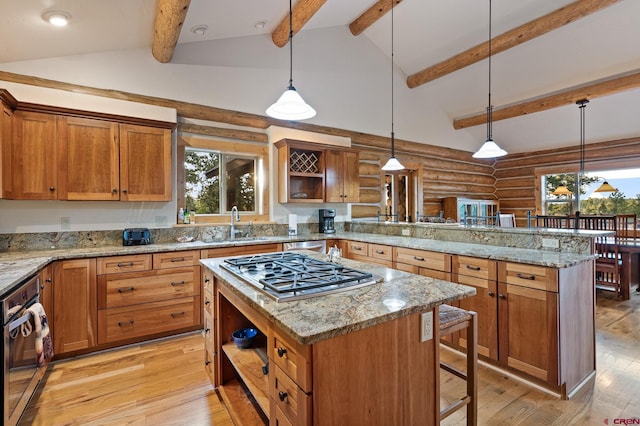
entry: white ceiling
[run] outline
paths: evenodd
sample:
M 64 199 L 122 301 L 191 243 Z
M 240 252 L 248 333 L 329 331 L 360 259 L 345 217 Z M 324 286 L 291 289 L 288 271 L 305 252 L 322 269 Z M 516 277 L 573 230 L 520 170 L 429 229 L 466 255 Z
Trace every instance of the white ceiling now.
M 602 78 L 640 69 L 640 0 L 624 0 L 607 8 L 493 57 L 492 99 L 496 108 Z M 13 70 L 12 64 L 52 58 L 137 49 L 150 49 L 156 0 L 0 0 L 0 69 Z M 394 60 L 402 81 L 409 75 L 485 41 L 488 36 L 488 0 L 405 0 L 394 9 Z M 192 0 L 176 51 L 180 53 L 180 64 L 209 65 L 210 42 L 235 46 L 253 38 L 266 39 L 288 12 L 288 2 L 284 0 Z M 423 127 L 405 139 L 424 141 L 435 145 L 450 146 L 451 142 L 437 128 L 452 130 L 452 119 L 484 111 L 487 103 L 487 64 L 485 60 L 408 92 L 412 103 L 425 111 L 414 116 L 435 121 L 428 126 L 435 129 L 433 135 L 426 134 Z M 577 143 L 578 113 L 574 105 L 494 123 L 494 138 L 510 152 L 522 152 Z M 640 122 L 637 118 L 640 89 L 596 99 L 589 104 L 587 134 L 588 142 L 592 142 L 640 135 Z M 324 34 L 347 25 L 369 7 L 375 0 L 329 0 L 304 28 L 294 41 L 295 53 L 304 48 L 305 34 Z M 493 0 L 493 36 L 567 5 L 573 0 Z M 384 59 L 390 57 L 391 23 L 389 13 L 358 37 L 350 36 L 360 45 L 363 52 L 373 46 Z M 72 14 L 72 24 L 65 28 L 52 28 L 40 18 L 44 10 L 64 10 Z M 484 141 L 484 125 L 459 131 L 471 142 L 458 144 L 454 147 L 472 151 L 475 140 Z M 351 130 L 381 134 L 379 124 L 358 122 L 358 127 Z M 204 24 L 209 28 L 203 36 L 192 33 L 191 28 Z M 320 114 L 315 124 L 343 127 L 340 122 L 321 121 Z M 264 22 L 264 28 L 255 28 L 257 22 Z M 245 110 L 252 113 L 264 114 L 257 110 Z M 356 54 L 351 60 L 360 61 Z

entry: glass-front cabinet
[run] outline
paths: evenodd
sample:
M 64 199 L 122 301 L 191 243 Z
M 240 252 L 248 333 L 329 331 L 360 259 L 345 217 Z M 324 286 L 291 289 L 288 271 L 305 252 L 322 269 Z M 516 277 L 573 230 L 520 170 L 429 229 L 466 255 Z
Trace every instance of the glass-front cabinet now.
M 453 197 L 448 197 L 443 199 L 443 209 L 445 218 L 449 218 L 453 219 L 457 222 L 464 224 L 485 225 L 496 225 L 496 216 L 499 209 L 497 200 L 490 200 L 472 199 Z

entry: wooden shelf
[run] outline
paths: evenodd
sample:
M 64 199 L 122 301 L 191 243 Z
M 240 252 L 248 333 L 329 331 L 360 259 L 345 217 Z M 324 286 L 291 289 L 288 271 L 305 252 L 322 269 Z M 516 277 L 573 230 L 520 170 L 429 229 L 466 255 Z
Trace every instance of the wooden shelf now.
M 254 349 L 240 349 L 232 342 L 221 345 L 223 351 L 258 404 L 264 413 L 268 416 L 269 410 L 269 388 L 268 375 L 263 374 L 262 368 L 265 364 L 260 354 L 267 353 L 264 348 L 260 353 L 260 348 Z
M 307 178 L 307 177 L 311 178 L 312 177 L 321 178 L 325 177 L 323 173 L 314 173 L 300 172 L 296 172 L 290 171 L 289 174 L 292 177 L 303 177 Z
M 241 383 L 237 380 L 233 380 L 223 385 L 218 387 L 218 391 L 235 425 L 253 425 L 266 424 L 253 405 Z

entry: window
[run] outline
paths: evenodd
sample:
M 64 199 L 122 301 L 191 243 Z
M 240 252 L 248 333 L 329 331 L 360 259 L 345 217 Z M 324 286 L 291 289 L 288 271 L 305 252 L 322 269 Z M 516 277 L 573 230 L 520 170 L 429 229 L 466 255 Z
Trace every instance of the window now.
M 579 195 L 576 186 L 579 173 L 551 174 L 542 176 L 543 208 L 544 214 L 555 215 L 562 215 L 573 214 L 578 210 L 583 214 L 640 214 L 640 169 L 623 169 L 619 170 L 588 171 L 581 180 Z M 599 192 L 595 191 L 606 181 L 619 190 L 616 192 Z M 559 193 L 565 191 L 557 191 L 560 186 L 568 188 L 568 193 Z
M 188 207 L 190 212 L 196 210 L 196 223 L 229 223 L 229 212 L 233 206 L 238 206 L 243 221 L 265 222 L 269 220 L 268 191 L 267 179 L 269 146 L 266 142 L 224 141 L 204 136 L 187 134 L 178 136 L 177 207 Z
M 256 213 L 256 173 L 258 160 L 255 156 L 225 153 L 207 150 L 188 148 L 185 152 L 184 166 L 185 174 L 186 205 L 190 211 L 194 211 L 198 214 L 223 214 L 230 211 L 233 206 L 237 206 L 240 211 Z

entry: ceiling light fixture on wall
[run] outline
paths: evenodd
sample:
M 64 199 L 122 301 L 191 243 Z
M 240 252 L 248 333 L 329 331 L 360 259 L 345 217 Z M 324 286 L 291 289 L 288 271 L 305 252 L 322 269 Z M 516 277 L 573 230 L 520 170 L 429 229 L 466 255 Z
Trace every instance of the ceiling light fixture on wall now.
M 66 26 L 71 20 L 71 16 L 68 12 L 60 11 L 47 11 L 43 13 L 42 18 L 47 22 L 55 26 Z
M 290 120 L 294 121 L 307 119 L 316 116 L 316 111 L 311 106 L 307 104 L 297 92 L 293 85 L 292 74 L 293 50 L 292 41 L 293 43 L 292 14 L 292 1 L 289 1 L 289 25 L 290 29 L 289 34 L 290 56 L 290 74 L 289 85 L 286 91 L 281 95 L 279 99 L 266 110 L 266 114 L 274 118 L 285 120 Z
M 394 7 L 393 3 L 395 0 L 391 0 L 391 157 L 381 169 L 385 171 L 392 171 L 403 170 L 404 166 L 395 158 L 395 145 L 394 122 L 394 79 L 393 81 L 394 73 L 394 41 L 393 37 L 394 33 Z
M 486 140 L 479 150 L 472 155 L 475 158 L 492 158 L 504 156 L 508 153 L 501 148 L 493 141 L 492 134 L 492 111 L 493 107 L 491 103 L 491 59 L 492 53 L 491 49 L 492 45 L 491 18 L 492 13 L 491 0 L 489 0 L 489 30 L 488 53 L 488 95 L 487 118 L 487 136 Z
M 192 26 L 191 31 L 192 33 L 198 36 L 204 36 L 206 33 L 208 29 L 208 26 L 206 25 L 197 25 L 193 27 Z

